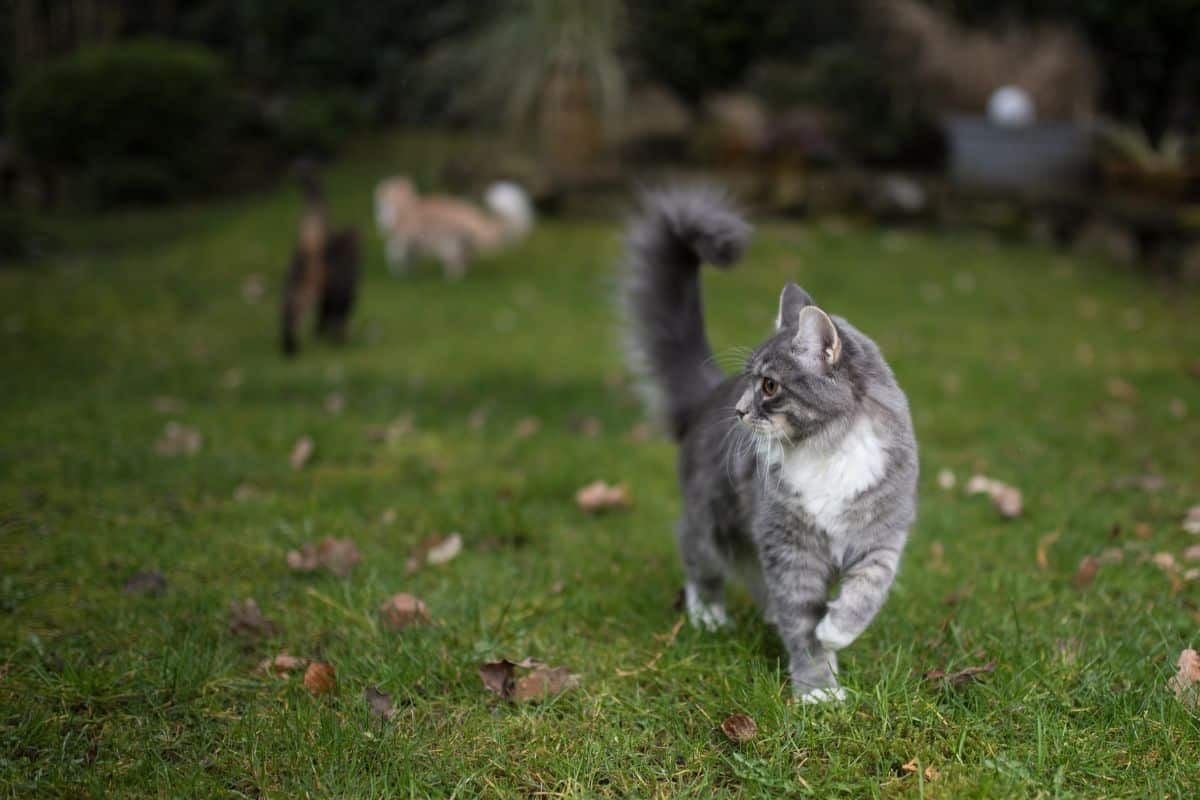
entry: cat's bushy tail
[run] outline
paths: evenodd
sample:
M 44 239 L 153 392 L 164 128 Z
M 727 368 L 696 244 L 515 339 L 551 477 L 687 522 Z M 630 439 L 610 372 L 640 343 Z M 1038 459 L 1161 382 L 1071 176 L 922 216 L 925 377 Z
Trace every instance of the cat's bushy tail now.
M 724 268 L 732 266 L 742 254 L 752 229 L 736 211 L 724 193 L 710 188 L 674 188 L 644 193 L 639 211 L 628 229 L 626 262 L 621 289 L 631 367 L 642 377 L 649 407 L 676 440 L 682 439 L 697 408 L 724 376 L 713 360 L 704 324 L 698 268 L 705 263 Z

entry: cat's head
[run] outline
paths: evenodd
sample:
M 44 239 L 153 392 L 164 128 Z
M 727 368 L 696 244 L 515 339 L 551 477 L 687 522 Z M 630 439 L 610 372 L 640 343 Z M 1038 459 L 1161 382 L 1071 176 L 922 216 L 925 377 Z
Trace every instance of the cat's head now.
M 856 400 L 850 364 L 851 354 L 832 319 L 814 303 L 806 291 L 789 282 L 782 292 L 775 333 L 754 351 L 746 363 L 745 373 L 750 383 L 734 407 L 738 418 L 761 436 L 794 444 L 816 435 L 849 416 L 855 410 Z

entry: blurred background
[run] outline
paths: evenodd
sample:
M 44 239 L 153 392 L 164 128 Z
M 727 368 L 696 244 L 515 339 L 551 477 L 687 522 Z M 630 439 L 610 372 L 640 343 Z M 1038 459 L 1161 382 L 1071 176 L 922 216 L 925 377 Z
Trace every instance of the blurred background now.
M 1108 0 L 869 0 L 783 3 L 772 0 L 436 0 L 12 0 L 0 6 L 0 97 L 0 257 L 23 257 L 49 244 L 37 225 L 41 214 L 163 204 L 260 190 L 286 177 L 289 165 L 302 156 L 332 161 L 362 138 L 415 130 L 453 137 L 452 154 L 419 177 L 425 187 L 472 195 L 494 178 L 516 179 L 529 190 L 543 213 L 590 214 L 628 198 L 630 186 L 670 175 L 704 174 L 727 182 L 759 213 L 799 216 L 853 214 L 886 221 L 980 226 L 1103 255 L 1157 274 L 1200 280 L 1197 113 L 1200 93 L 1200 3 L 1190 0 L 1131 3 Z

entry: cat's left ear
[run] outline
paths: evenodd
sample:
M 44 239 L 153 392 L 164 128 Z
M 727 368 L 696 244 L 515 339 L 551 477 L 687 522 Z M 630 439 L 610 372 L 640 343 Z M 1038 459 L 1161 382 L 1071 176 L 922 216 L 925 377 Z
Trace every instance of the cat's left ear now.
M 776 331 L 797 319 L 798 314 L 804 307 L 813 305 L 813 301 L 810 295 L 800 287 L 790 281 L 785 286 L 780 297 L 779 309 L 775 324 Z
M 823 371 L 839 362 L 842 351 L 841 340 L 835 325 L 829 316 L 814 304 L 801 309 L 798 316 L 798 332 L 792 341 L 803 365 L 815 371 Z

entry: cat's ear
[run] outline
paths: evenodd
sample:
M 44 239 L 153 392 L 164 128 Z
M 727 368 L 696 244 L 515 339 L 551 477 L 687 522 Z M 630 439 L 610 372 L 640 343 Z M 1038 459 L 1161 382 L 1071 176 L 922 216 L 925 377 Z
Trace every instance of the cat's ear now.
M 807 292 L 789 280 L 785 286 L 780 296 L 779 309 L 775 323 L 776 330 L 780 329 L 785 325 L 789 325 L 796 320 L 799 313 L 804 307 L 813 305 L 813 300 Z
M 815 371 L 823 371 L 839 362 L 842 350 L 841 340 L 835 325 L 829 316 L 815 305 L 808 305 L 801 309 L 797 318 L 798 331 L 792 342 L 803 365 Z

